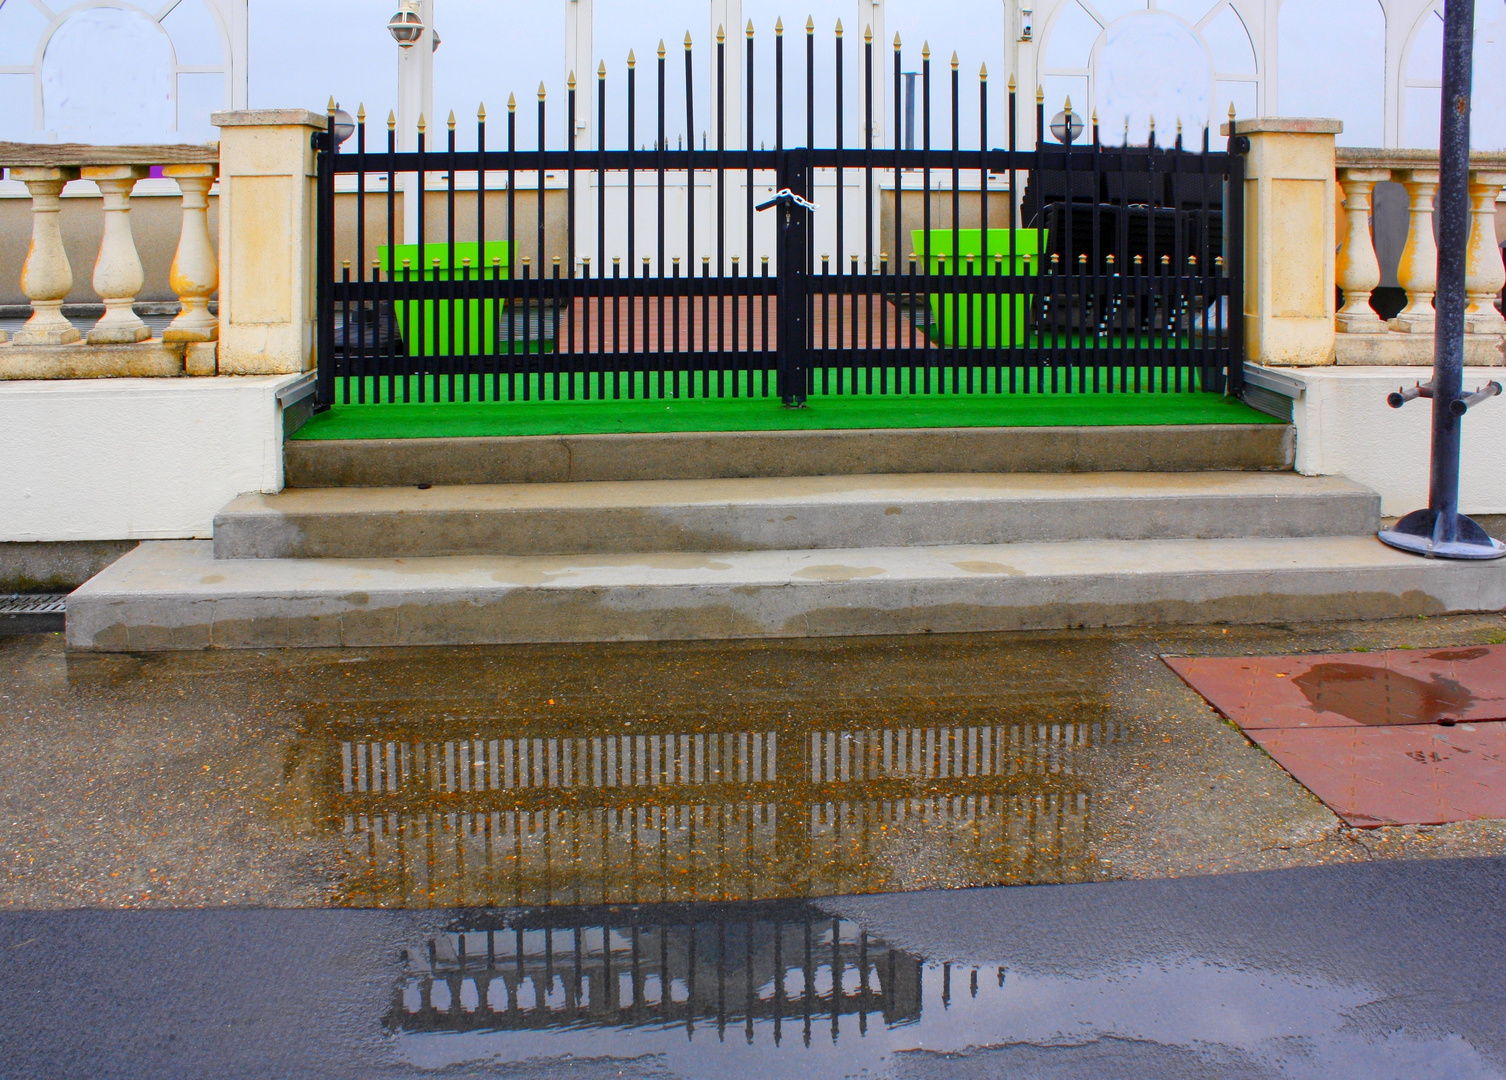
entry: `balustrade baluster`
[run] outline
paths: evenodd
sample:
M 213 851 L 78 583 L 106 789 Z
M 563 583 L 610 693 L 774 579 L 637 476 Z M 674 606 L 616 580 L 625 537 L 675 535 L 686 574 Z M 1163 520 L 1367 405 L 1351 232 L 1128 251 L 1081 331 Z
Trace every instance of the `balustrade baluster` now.
M 104 221 L 103 236 L 93 278 L 93 287 L 104 302 L 106 312 L 86 336 L 89 344 L 126 344 L 149 340 L 152 332 L 134 312 L 132 305 L 144 286 L 144 271 L 134 242 L 129 215 L 131 193 L 137 181 L 149 174 L 148 167 L 129 165 L 83 166 L 80 172 L 83 179 L 93 180 L 101 189 Z
M 1470 175 L 1470 193 L 1472 208 L 1472 222 L 1466 264 L 1466 290 L 1469 302 L 1466 312 L 1466 331 L 1475 334 L 1506 334 L 1506 320 L 1495 306 L 1496 300 L 1506 286 L 1506 268 L 1499 246 L 1495 215 L 1497 199 L 1506 183 L 1506 171 L 1475 170 Z
M 80 175 L 76 167 L 18 167 L 10 170 L 11 178 L 25 183 L 31 196 L 33 213 L 31 245 L 21 275 L 21 288 L 32 304 L 33 314 L 13 339 L 19 345 L 61 345 L 79 341 L 83 335 L 61 314 L 61 308 L 73 285 L 73 274 L 63 243 L 59 217 L 61 192 L 66 184 Z
M 1340 169 L 1339 181 L 1343 189 L 1346 224 L 1345 238 L 1339 252 L 1337 274 L 1344 296 L 1344 306 L 1336 315 L 1336 327 L 1340 333 L 1386 333 L 1387 325 L 1370 306 L 1371 293 L 1381 282 L 1381 270 L 1376 256 L 1371 229 L 1372 195 L 1376 183 L 1390 179 L 1391 171 L 1387 169 Z
M 209 300 L 218 287 L 218 261 L 210 238 L 208 222 L 208 192 L 218 174 L 217 166 L 212 164 L 167 165 L 163 171 L 165 176 L 176 181 L 182 193 L 182 229 L 170 276 L 171 286 L 181 301 L 182 310 L 163 334 L 163 340 L 173 342 L 209 342 L 218 339 L 218 321 L 208 310 Z
M 1434 199 L 1439 183 L 1438 169 L 1410 169 L 1400 173 L 1401 181 L 1409 196 L 1409 224 L 1408 237 L 1399 263 L 1398 278 L 1407 295 L 1407 305 L 1390 323 L 1390 329 L 1409 333 L 1432 334 L 1435 326 L 1434 295 L 1436 287 L 1437 252 L 1433 226 Z

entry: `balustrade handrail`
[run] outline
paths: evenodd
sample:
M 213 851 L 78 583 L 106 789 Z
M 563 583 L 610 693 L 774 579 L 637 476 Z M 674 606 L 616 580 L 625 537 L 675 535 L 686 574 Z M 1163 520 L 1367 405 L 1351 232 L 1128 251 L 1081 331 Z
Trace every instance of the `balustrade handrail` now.
M 1432 149 L 1354 147 L 1340 147 L 1335 150 L 1338 168 L 1411 169 L 1439 163 L 1439 150 Z M 1475 169 L 1506 169 L 1506 152 L 1488 151 L 1475 151 L 1470 154 L 1470 166 Z
M 9 142 L 0 141 L 0 168 L 45 168 L 111 165 L 129 165 L 149 167 L 190 164 L 219 164 L 219 143 L 185 144 L 101 145 L 67 143 L 53 144 Z

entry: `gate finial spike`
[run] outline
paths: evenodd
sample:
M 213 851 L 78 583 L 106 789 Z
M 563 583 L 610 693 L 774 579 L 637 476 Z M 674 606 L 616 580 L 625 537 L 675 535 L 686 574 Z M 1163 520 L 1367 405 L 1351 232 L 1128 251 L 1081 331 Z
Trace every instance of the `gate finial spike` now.
M 958 54 L 954 51 L 952 55 L 950 64 L 953 71 L 957 70 L 959 66 Z
M 806 31 L 808 35 L 813 35 L 815 28 L 813 17 L 808 15 L 806 26 Z
M 447 124 L 448 130 L 454 131 L 456 126 L 456 118 L 453 109 L 449 113 Z
M 627 65 L 629 69 L 634 69 L 636 66 L 636 61 L 634 51 L 630 49 L 627 60 Z
M 725 31 L 723 26 L 719 24 L 717 30 L 716 39 L 719 45 L 725 43 Z
M 508 111 L 513 114 L 516 110 L 516 99 L 515 94 L 510 94 L 508 104 Z
M 328 100 L 327 109 L 327 115 L 332 116 L 336 113 L 338 106 L 332 95 Z
M 775 30 L 776 36 L 782 36 L 783 32 L 782 18 L 776 18 Z
M 684 47 L 688 52 L 692 47 L 692 40 L 690 32 L 687 30 L 683 43 Z
M 873 33 L 871 25 L 870 25 L 865 28 L 864 41 L 865 39 L 865 44 L 871 45 L 873 38 Z
M 1070 120 L 1072 113 L 1072 105 L 1070 95 L 1065 97 L 1064 108 L 1064 112 Z
M 986 63 L 983 63 L 980 67 L 980 74 L 979 72 L 980 81 L 986 82 L 988 77 Z
M 477 117 L 478 123 L 484 124 L 486 119 L 486 112 L 484 102 L 479 104 Z
M 417 124 L 417 129 L 419 134 L 422 135 L 426 132 L 426 120 L 423 114 L 420 113 Z
M 395 115 L 395 111 L 389 109 L 388 126 L 389 131 L 395 130 L 397 121 Z
M 573 69 L 569 74 L 567 81 L 567 90 L 572 92 L 576 89 L 577 83 Z
M 1038 88 L 1036 98 L 1038 105 L 1043 105 L 1045 100 L 1045 94 L 1043 85 L 1038 84 Z
M 545 101 L 546 97 L 546 88 L 544 83 L 542 80 L 539 85 L 538 94 L 538 99 L 541 103 Z
M 748 38 L 751 39 L 755 36 L 755 32 L 753 23 L 751 19 L 749 19 L 747 24 L 745 33 Z
M 366 121 L 366 112 L 364 108 L 364 103 L 358 104 L 357 120 L 358 124 L 364 125 Z
M 922 55 L 923 61 L 928 63 L 931 55 L 928 40 L 923 43 Z
M 1235 121 L 1236 115 L 1236 110 L 1234 102 L 1231 100 L 1229 108 L 1229 116 L 1231 124 Z
M 836 21 L 835 33 L 836 37 L 841 38 L 843 35 L 843 27 L 840 18 Z
M 897 52 L 901 50 L 901 41 L 900 34 L 896 32 L 893 45 L 895 51 Z
M 1091 122 L 1095 129 L 1099 124 L 1099 115 L 1095 106 L 1091 116 Z
M 1016 94 L 1018 87 L 1016 78 L 1014 74 L 1011 74 L 1008 84 L 1008 90 L 1010 94 Z
M 606 79 L 607 72 L 604 60 L 599 63 L 598 78 L 602 80 Z
M 658 44 L 657 55 L 662 61 L 666 55 L 666 50 L 663 39 L 660 39 Z

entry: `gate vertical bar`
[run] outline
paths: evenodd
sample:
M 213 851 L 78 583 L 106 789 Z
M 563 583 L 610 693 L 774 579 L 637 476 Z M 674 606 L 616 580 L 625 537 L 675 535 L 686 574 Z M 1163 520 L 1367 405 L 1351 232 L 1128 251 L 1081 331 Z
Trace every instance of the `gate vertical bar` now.
M 335 112 L 332 101 L 327 117 L 326 130 L 313 136 L 316 153 L 316 173 L 318 186 L 316 260 L 317 365 L 316 386 L 316 411 L 325 411 L 335 403 L 335 379 L 337 374 L 334 347 L 334 309 L 332 295 L 334 279 L 334 155 L 339 147 L 335 138 Z M 349 349 L 349 331 L 347 327 L 347 353 Z

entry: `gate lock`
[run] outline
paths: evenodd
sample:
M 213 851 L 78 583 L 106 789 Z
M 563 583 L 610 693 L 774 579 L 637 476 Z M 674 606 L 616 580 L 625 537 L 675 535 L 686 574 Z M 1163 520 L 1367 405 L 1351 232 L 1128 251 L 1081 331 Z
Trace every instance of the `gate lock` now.
M 814 213 L 820 208 L 787 188 L 783 188 L 776 193 L 773 198 L 755 207 L 755 211 L 763 211 L 782 203 L 789 203 Z

